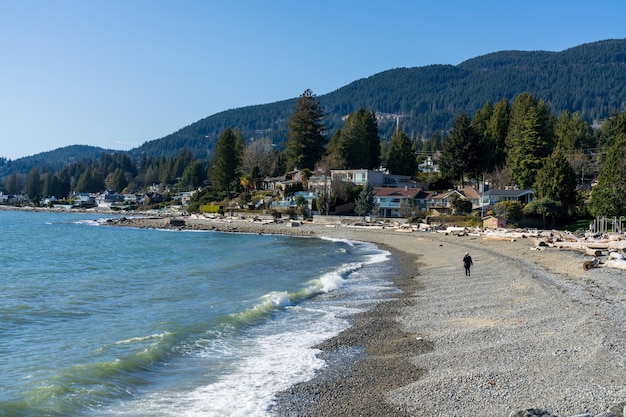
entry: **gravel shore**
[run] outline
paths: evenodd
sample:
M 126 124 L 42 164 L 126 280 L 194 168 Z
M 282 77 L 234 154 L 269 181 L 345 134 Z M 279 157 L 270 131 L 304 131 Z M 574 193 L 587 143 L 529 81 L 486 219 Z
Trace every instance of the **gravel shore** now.
M 270 224 L 248 221 L 185 219 L 184 226 L 162 218 L 119 219 L 112 224 L 128 226 L 211 230 L 230 232 L 275 233 L 303 236 L 324 236 L 374 242 L 392 251 L 398 262 L 397 279 L 393 282 L 403 291 L 400 296 L 354 318 L 354 326 L 319 346 L 329 365 L 311 381 L 297 385 L 279 395 L 271 413 L 277 416 L 506 416 L 519 410 L 542 409 L 559 416 L 596 415 L 626 400 L 626 271 L 607 268 L 583 270 L 582 263 L 591 258 L 577 252 L 557 249 L 531 250 L 532 243 L 525 239 L 489 240 L 480 236 L 457 236 L 423 232 L 403 232 L 392 229 L 296 224 Z M 470 278 L 464 275 L 461 260 L 467 250 L 475 261 Z

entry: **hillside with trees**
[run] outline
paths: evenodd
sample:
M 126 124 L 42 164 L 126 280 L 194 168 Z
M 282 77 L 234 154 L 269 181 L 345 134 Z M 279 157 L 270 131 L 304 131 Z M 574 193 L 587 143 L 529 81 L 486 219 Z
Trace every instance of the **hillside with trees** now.
M 605 119 L 614 111 L 626 110 L 626 85 L 622 82 L 626 77 L 626 40 L 610 40 L 581 45 L 561 52 L 538 52 L 508 51 L 498 52 L 471 59 L 458 65 L 434 65 L 422 67 L 392 69 L 351 83 L 331 93 L 319 96 L 319 101 L 326 116 L 326 125 L 330 134 L 343 125 L 343 119 L 361 107 L 375 111 L 379 116 L 379 128 L 382 140 L 388 141 L 394 133 L 397 115 L 400 119 L 404 132 L 412 139 L 430 137 L 435 133 L 449 130 L 459 112 L 473 114 L 487 102 L 496 103 L 503 98 L 512 100 L 519 94 L 527 92 L 544 101 L 553 113 L 559 114 L 564 110 L 579 114 L 588 124 Z M 281 147 L 285 144 L 289 115 L 297 99 L 230 110 L 205 118 L 161 139 L 149 142 L 130 152 L 141 154 L 173 156 L 182 146 L 191 149 L 198 158 L 206 158 L 211 154 L 218 136 L 227 127 L 238 128 L 246 138 L 270 137 L 275 145 Z
M 456 67 L 434 66 L 408 70 L 393 70 L 354 83 L 332 94 L 318 97 L 308 88 L 298 99 L 277 104 L 276 120 L 270 116 L 272 105 L 255 106 L 256 111 L 265 111 L 266 121 L 273 120 L 273 128 L 253 130 L 229 123 L 225 112 L 220 115 L 221 131 L 212 133 L 207 130 L 209 117 L 174 134 L 129 152 L 114 152 L 92 147 L 75 146 L 29 157 L 33 164 L 29 169 L 24 160 L 14 161 L 0 160 L 4 175 L 0 180 L 0 189 L 6 194 L 24 194 L 35 204 L 49 195 L 67 198 L 71 193 L 99 193 L 105 190 L 131 194 L 159 187 L 176 193 L 202 189 L 194 198 L 193 207 L 214 203 L 232 205 L 232 199 L 240 199 L 240 205 L 247 205 L 265 178 L 280 176 L 291 183 L 288 193 L 304 190 L 312 176 L 327 178 L 332 169 L 384 167 L 393 174 L 410 176 L 434 190 L 481 183 L 486 179 L 493 188 L 511 186 L 535 190 L 536 199 L 524 207 L 524 214 L 549 219 L 622 214 L 625 207 L 623 149 L 626 132 L 626 110 L 618 97 L 624 88 L 616 77 L 620 70 L 624 71 L 626 54 L 615 51 L 625 46 L 624 41 L 605 41 L 558 53 L 540 52 L 504 52 L 473 59 Z M 457 89 L 458 100 L 439 109 L 450 113 L 451 120 L 428 135 L 412 132 L 411 123 L 423 116 L 437 114 L 439 103 L 421 112 L 414 102 L 424 96 L 407 98 L 409 90 L 418 84 L 422 92 L 441 89 L 440 94 Z M 460 80 L 480 79 L 486 72 L 491 84 L 484 81 L 476 92 L 488 95 L 489 85 L 513 85 L 498 79 L 506 74 L 509 81 L 522 78 L 533 88 L 523 88 L 510 99 L 505 96 L 493 101 L 459 100 L 460 92 L 476 88 L 473 84 L 459 90 Z M 354 86 L 376 81 L 378 89 L 353 89 L 352 100 L 368 91 L 376 91 L 378 106 L 392 105 L 387 99 L 394 91 L 398 101 L 393 108 L 358 107 L 346 114 L 328 112 L 328 102 Z M 328 213 L 331 206 L 359 202 L 359 211 L 364 213 L 371 194 L 360 196 L 361 188 L 332 188 L 324 180 L 324 189 L 318 197 L 319 211 Z M 553 87 L 550 101 L 528 91 L 538 86 L 542 78 L 528 76 L 539 67 Z M 596 78 L 569 90 L 552 75 L 561 72 L 571 82 L 577 81 L 581 67 L 598 71 L 586 73 Z M 576 103 L 593 103 L 593 111 L 555 109 L 556 98 L 568 96 Z M 417 164 L 436 152 L 439 156 L 439 172 L 420 172 Z M 589 117 L 602 114 L 598 102 L 608 106 L 602 121 L 593 128 Z M 279 145 L 272 135 L 281 123 L 286 127 Z M 253 124 L 254 114 L 240 109 L 239 119 Z M 504 207 L 507 212 L 521 212 L 522 208 Z M 609 82 L 599 74 L 614 74 Z M 147 152 L 150 146 L 160 147 L 161 151 Z M 419 72 L 421 77 L 406 76 L 413 71 Z M 413 119 L 407 112 L 412 101 Z M 212 134 L 218 135 L 215 143 L 210 140 Z M 621 86 L 611 90 L 609 84 Z
M 372 189 L 348 183 L 327 183 L 331 170 L 365 166 L 379 162 L 389 173 L 412 177 L 434 191 L 468 183 L 476 187 L 486 181 L 495 188 L 513 186 L 535 190 L 536 199 L 523 206 L 494 207 L 502 213 L 519 213 L 551 220 L 622 214 L 626 206 L 623 192 L 625 185 L 623 148 L 626 135 L 626 111 L 614 112 L 595 132 L 580 115 L 566 110 L 557 115 L 551 112 L 547 104 L 529 93 L 518 94 L 511 102 L 502 98 L 495 106 L 488 102 L 472 115 L 460 111 L 449 132 L 434 138 L 411 140 L 398 123 L 389 143 L 380 138 L 376 116 L 363 107 L 350 114 L 328 143 L 325 120 L 318 98 L 309 90 L 305 90 L 293 107 L 288 121 L 287 144 L 280 153 L 267 139 L 247 140 L 238 129 L 227 128 L 221 133 L 210 161 L 198 159 L 191 150 L 183 148 L 175 157 L 150 157 L 144 154 L 138 162 L 126 153 L 104 153 L 97 159 L 76 161 L 56 171 L 34 167 L 25 175 L 14 172 L 0 185 L 3 191 L 17 197 L 17 203 L 37 204 L 47 197 L 54 196 L 70 199 L 71 193 L 123 192 L 127 195 L 145 194 L 157 188 L 168 193 L 168 198 L 161 196 L 158 203 L 174 199 L 185 191 L 194 191 L 188 210 L 196 211 L 203 207 L 246 207 L 252 200 L 252 193 L 259 199 L 279 199 L 299 191 L 312 191 L 306 184 L 315 177 L 318 185 L 313 202 L 318 211 L 327 214 L 339 205 L 353 204 L 359 213 L 370 212 Z M 421 172 L 417 165 L 424 157 L 419 151 L 430 147 L 434 141 L 440 163 L 438 172 Z M 272 182 L 272 175 L 289 186 L 260 189 L 263 181 Z M 308 204 L 300 194 L 297 201 L 298 211 L 306 214 Z M 416 210 L 411 216 L 424 215 Z M 597 186 L 590 187 L 597 178 Z M 471 211 L 471 205 L 462 212 Z
M 501 51 L 470 59 L 457 65 L 434 65 L 412 68 L 396 68 L 355 81 L 335 91 L 318 97 L 321 108 L 326 117 L 325 124 L 328 138 L 342 126 L 345 117 L 361 108 L 374 111 L 378 118 L 378 127 L 382 141 L 388 142 L 393 135 L 398 117 L 406 135 L 413 140 L 432 137 L 452 128 L 456 116 L 461 112 L 472 114 L 477 111 L 487 102 L 496 103 L 502 99 L 512 100 L 519 94 L 527 92 L 543 101 L 552 113 L 559 114 L 564 110 L 578 114 L 588 124 L 605 120 L 612 112 L 626 110 L 626 39 L 588 43 L 559 52 L 535 51 Z M 174 158 L 181 149 L 189 149 L 197 159 L 208 161 L 212 157 L 219 135 L 227 128 L 236 129 L 248 140 L 269 138 L 278 149 L 283 149 L 287 140 L 288 122 L 297 98 L 271 103 L 228 110 L 202 119 L 162 138 L 149 141 L 127 153 L 134 159 L 139 160 L 141 156 Z M 94 150 L 99 153 L 105 151 L 92 147 L 67 147 L 14 161 L 0 160 L 0 179 L 15 171 L 25 174 L 33 167 L 56 169 L 73 158 L 77 160 L 94 158 Z

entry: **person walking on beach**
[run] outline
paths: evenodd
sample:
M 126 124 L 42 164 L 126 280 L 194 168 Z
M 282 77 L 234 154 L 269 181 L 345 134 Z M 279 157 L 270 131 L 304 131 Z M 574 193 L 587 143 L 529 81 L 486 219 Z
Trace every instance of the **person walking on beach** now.
M 464 258 L 463 257 L 463 262 L 465 270 L 465 274 L 466 276 L 470 276 L 471 275 L 470 271 L 470 267 L 474 264 L 473 263 L 471 256 L 470 257 L 469 252 L 466 252 Z

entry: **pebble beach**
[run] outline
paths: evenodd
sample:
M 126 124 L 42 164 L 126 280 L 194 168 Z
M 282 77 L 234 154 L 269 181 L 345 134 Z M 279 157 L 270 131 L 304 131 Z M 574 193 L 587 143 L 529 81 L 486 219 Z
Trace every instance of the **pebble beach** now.
M 122 226 L 183 229 L 338 238 L 372 242 L 391 251 L 398 264 L 394 284 L 403 292 L 399 296 L 355 317 L 351 328 L 316 347 L 328 365 L 312 380 L 292 387 L 278 396 L 270 412 L 276 416 L 580 416 L 623 417 L 626 398 L 626 270 L 603 267 L 586 270 L 581 265 L 591 257 L 578 251 L 549 248 L 538 249 L 526 238 L 491 239 L 478 235 L 459 235 L 378 227 L 353 227 L 290 222 L 280 223 L 230 219 L 185 218 L 176 222 L 169 218 L 146 217 L 114 219 L 110 224 Z M 465 276 L 461 259 L 466 252 L 470 252 L 474 263 L 469 277 Z

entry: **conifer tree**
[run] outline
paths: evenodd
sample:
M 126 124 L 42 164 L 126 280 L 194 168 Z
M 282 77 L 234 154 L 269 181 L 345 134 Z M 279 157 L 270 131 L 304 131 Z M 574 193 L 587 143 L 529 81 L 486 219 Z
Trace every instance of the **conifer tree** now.
M 227 128 L 220 136 L 216 144 L 211 166 L 211 178 L 217 187 L 227 192 L 227 197 L 231 199 L 231 192 L 232 188 L 239 178 L 239 167 L 244 145 L 244 139 L 238 131 Z
M 42 187 L 41 186 L 40 171 L 36 168 L 32 168 L 29 172 L 26 183 L 26 192 L 30 200 L 34 202 L 38 202 L 41 196 Z
M 113 172 L 109 173 L 105 179 L 105 185 L 108 190 L 121 191 L 128 185 L 128 181 L 124 173 L 123 169 L 118 167 Z
M 626 134 L 620 134 L 615 141 L 607 153 L 606 158 L 599 175 L 597 184 L 592 189 L 588 207 L 591 214 L 595 216 L 622 216 L 626 214 L 626 155 L 623 150 L 626 149 Z
M 407 175 L 409 176 L 415 174 L 416 168 L 416 154 L 413 144 L 399 126 L 395 132 L 390 141 L 389 147 L 386 159 L 386 166 L 391 174 L 400 175 Z
M 483 138 L 472 125 L 470 119 L 465 113 L 461 113 L 455 120 L 454 124 L 449 137 L 444 143 L 440 163 L 440 167 L 443 177 L 449 179 L 460 179 L 463 185 L 465 174 L 469 174 L 473 179 L 478 179 L 484 170 L 484 162 L 485 149 L 483 149 Z
M 337 158 L 343 160 L 347 169 L 372 169 L 380 167 L 380 143 L 378 131 L 378 127 L 375 114 L 373 110 L 369 111 L 364 108 L 360 108 L 357 112 L 352 113 L 349 115 L 343 128 L 336 131 L 330 142 L 328 152 Z
M 507 139 L 508 157 L 508 163 L 513 178 L 521 188 L 528 188 L 533 186 L 537 172 L 541 167 L 545 159 L 553 152 L 553 133 L 550 114 L 546 105 L 542 102 L 537 103 L 532 95 L 525 93 L 517 97 L 513 104 L 511 111 L 511 120 Z
M 205 170 L 202 163 L 197 160 L 193 160 L 186 166 L 182 174 L 181 180 L 180 182 L 182 186 L 189 190 L 191 190 L 200 186 L 201 186 L 206 178 Z
M 59 194 L 55 197 L 62 198 L 66 198 L 69 196 L 71 189 L 71 178 L 67 167 L 64 167 L 56 176 L 58 179 L 58 184 L 59 188 L 58 192 Z
M 370 182 L 366 182 L 364 188 L 359 194 L 356 201 L 355 210 L 354 208 L 356 214 L 362 216 L 367 216 L 372 214 L 375 208 L 375 201 L 374 188 Z
M 490 120 L 488 122 L 485 134 L 485 148 L 489 150 L 487 153 L 487 171 L 491 172 L 506 165 L 506 139 L 509 128 L 510 118 L 510 106 L 507 100 L 503 98 L 494 106 Z
M 557 144 L 567 151 L 583 149 L 593 147 L 594 138 L 593 137 L 593 131 L 590 125 L 584 121 L 577 111 L 573 114 L 566 110 L 560 114 L 555 123 L 554 131 Z
M 565 213 L 574 214 L 576 203 L 576 194 L 577 178 L 573 169 L 566 159 L 564 151 L 561 147 L 557 147 L 553 153 L 546 159 L 541 169 L 538 170 L 534 187 L 534 191 L 539 199 L 549 199 L 560 203 Z
M 286 147 L 285 151 L 287 170 L 297 168 L 301 169 L 305 168 L 314 169 L 315 163 L 321 159 L 325 152 L 327 140 L 324 134 L 326 129 L 323 123 L 324 114 L 319 102 L 310 89 L 306 89 L 300 97 L 295 105 L 294 110 L 288 124 L 288 129 Z
M 20 179 L 17 172 L 15 170 L 7 179 L 5 185 L 7 193 L 15 195 L 20 193 L 21 189 Z
M 471 124 L 478 134 L 485 137 L 487 131 L 489 122 L 493 114 L 493 105 L 488 101 L 483 107 L 475 112 L 471 120 Z

